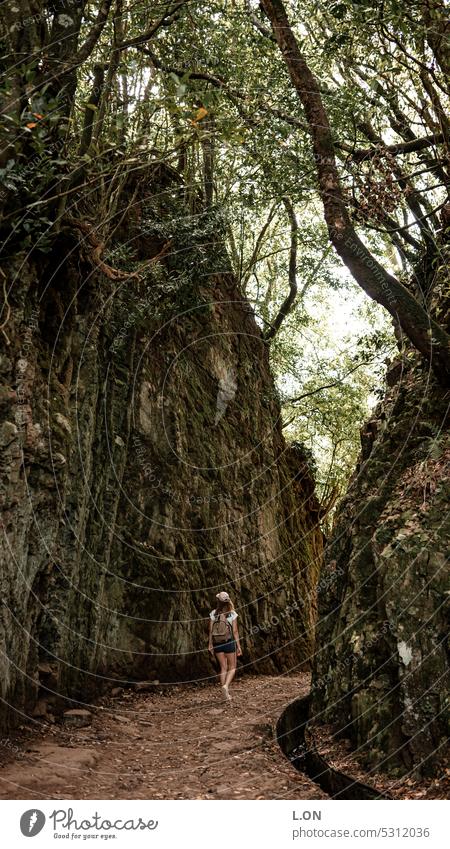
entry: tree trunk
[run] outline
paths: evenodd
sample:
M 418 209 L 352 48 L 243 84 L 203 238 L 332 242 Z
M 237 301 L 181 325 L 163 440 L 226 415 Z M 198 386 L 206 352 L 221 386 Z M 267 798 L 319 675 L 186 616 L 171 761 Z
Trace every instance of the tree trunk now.
M 312 140 L 320 193 L 324 208 L 324 214 L 331 240 L 337 252 L 361 288 L 374 300 L 386 308 L 417 349 L 430 363 L 440 382 L 444 385 L 450 385 L 450 337 L 428 314 L 402 284 L 382 267 L 358 236 L 351 222 L 342 190 L 337 168 L 331 129 L 317 82 L 300 50 L 289 23 L 283 3 L 279 0 L 262 0 L 262 5 L 271 21 L 275 37 L 300 100 L 304 108 Z

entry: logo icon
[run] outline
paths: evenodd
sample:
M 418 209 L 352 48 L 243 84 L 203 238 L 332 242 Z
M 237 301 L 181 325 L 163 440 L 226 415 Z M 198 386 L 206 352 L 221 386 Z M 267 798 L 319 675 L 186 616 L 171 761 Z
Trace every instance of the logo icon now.
M 40 833 L 45 824 L 46 818 L 43 812 L 37 809 L 31 809 L 22 814 L 20 821 L 20 828 L 23 835 L 29 837 L 33 837 Z

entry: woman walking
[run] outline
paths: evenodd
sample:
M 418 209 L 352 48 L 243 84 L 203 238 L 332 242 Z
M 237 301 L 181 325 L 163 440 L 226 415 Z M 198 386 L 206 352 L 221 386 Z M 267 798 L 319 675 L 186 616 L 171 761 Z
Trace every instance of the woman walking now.
M 217 602 L 216 607 L 210 614 L 209 637 L 208 648 L 212 655 L 217 657 L 220 665 L 220 682 L 225 698 L 230 701 L 229 687 L 235 675 L 237 662 L 237 657 L 242 655 L 239 638 L 237 623 L 237 614 L 227 592 L 223 591 L 216 595 Z

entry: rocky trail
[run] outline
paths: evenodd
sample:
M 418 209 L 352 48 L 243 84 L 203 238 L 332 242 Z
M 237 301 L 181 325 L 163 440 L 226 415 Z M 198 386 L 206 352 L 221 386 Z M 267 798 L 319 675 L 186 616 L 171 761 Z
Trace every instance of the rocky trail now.
M 310 799 L 327 798 L 318 786 L 294 769 L 281 752 L 274 734 L 276 722 L 286 703 L 308 691 L 309 676 L 304 673 L 293 676 L 245 676 L 234 681 L 232 703 L 224 702 L 219 686 L 172 685 L 154 686 L 152 692 L 124 691 L 114 698 L 110 696 L 91 707 L 92 721 L 87 727 L 73 728 L 62 725 L 35 722 L 24 727 L 20 739 L 1 741 L 0 798 L 7 799 L 121 799 Z

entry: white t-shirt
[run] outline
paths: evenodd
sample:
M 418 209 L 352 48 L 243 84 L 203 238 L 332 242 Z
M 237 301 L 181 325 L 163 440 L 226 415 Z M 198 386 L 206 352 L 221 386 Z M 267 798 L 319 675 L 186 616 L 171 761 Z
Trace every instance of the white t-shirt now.
M 234 610 L 227 613 L 227 619 L 230 624 L 238 617 L 238 614 Z M 210 619 L 214 621 L 216 615 L 217 615 L 215 610 L 214 610 L 210 612 Z

